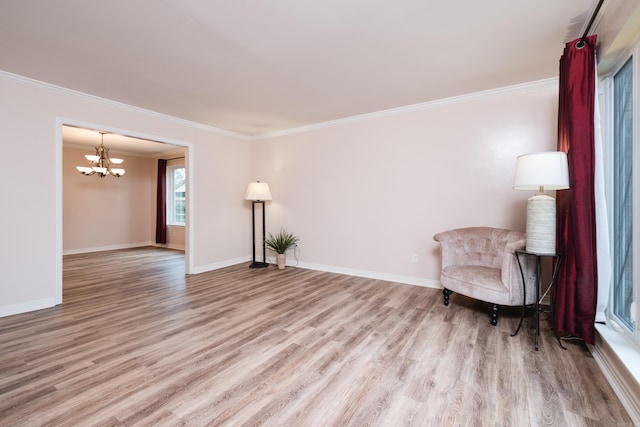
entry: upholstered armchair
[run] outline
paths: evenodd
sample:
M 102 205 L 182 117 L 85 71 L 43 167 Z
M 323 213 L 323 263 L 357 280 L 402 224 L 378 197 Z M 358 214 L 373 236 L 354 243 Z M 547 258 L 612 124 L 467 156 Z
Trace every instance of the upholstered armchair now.
M 525 236 L 522 232 L 486 227 L 470 227 L 445 231 L 435 235 L 434 239 L 441 244 L 442 259 L 440 280 L 443 287 L 444 305 L 448 307 L 450 294 L 453 292 L 492 304 L 491 324 L 496 326 L 498 318 L 498 306 L 523 306 L 523 287 L 522 278 L 514 250 L 525 249 Z M 520 259 L 527 284 L 525 306 L 535 303 L 536 294 L 535 285 L 535 261 L 534 257 L 520 255 Z

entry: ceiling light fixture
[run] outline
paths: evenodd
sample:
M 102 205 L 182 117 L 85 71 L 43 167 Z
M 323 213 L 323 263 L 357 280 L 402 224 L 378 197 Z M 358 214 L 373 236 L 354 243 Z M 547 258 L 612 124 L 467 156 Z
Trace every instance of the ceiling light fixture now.
M 101 146 L 95 147 L 96 153 L 95 155 L 84 155 L 91 165 L 90 167 L 82 166 L 76 166 L 77 170 L 84 175 L 89 176 L 96 174 L 102 178 L 110 174 L 116 177 L 122 176 L 125 172 L 125 170 L 121 168 L 112 168 L 111 165 L 119 165 L 123 163 L 123 159 L 115 158 L 110 158 L 109 153 L 109 149 L 104 146 L 104 136 L 105 132 L 99 132 L 101 135 Z

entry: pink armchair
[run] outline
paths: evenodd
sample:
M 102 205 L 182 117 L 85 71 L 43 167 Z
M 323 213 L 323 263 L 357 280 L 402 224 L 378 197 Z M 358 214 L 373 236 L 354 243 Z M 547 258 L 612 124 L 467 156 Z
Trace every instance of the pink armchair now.
M 522 278 L 514 250 L 525 249 L 525 236 L 522 232 L 486 227 L 470 227 L 445 231 L 435 235 L 433 239 L 441 243 L 442 263 L 440 280 L 443 287 L 444 303 L 448 307 L 450 294 L 453 292 L 492 304 L 491 324 L 496 326 L 498 317 L 498 306 L 523 306 L 523 287 Z M 526 284 L 526 296 L 525 305 L 535 304 L 535 261 L 528 256 L 520 256 Z

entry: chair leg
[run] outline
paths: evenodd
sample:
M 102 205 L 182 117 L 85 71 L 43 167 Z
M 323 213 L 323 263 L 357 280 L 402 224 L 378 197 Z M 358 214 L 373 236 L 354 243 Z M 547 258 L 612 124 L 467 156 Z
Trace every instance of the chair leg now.
M 496 326 L 498 321 L 498 305 L 494 304 L 493 304 L 492 308 L 491 317 L 491 325 Z
M 449 305 L 449 298 L 452 292 L 452 291 L 445 288 L 444 287 L 442 294 L 443 292 L 444 300 L 444 305 L 447 306 Z

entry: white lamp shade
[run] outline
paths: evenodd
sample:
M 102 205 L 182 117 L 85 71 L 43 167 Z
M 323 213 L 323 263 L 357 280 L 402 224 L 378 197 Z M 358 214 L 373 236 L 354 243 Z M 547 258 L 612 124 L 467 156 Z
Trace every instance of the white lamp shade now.
M 569 189 L 569 180 L 567 156 L 565 152 L 553 151 L 522 155 L 517 158 L 515 178 L 513 188 L 519 190 L 540 190 L 538 189 L 554 190 Z
M 109 158 L 110 162 L 113 164 L 117 165 L 122 164 L 124 160 L 119 158 Z
M 267 183 L 261 182 L 250 182 L 247 189 L 245 195 L 245 199 L 253 201 L 260 201 L 273 200 Z
M 125 174 L 125 170 L 121 168 L 111 168 L 111 173 L 114 175 L 119 177 L 120 176 Z

